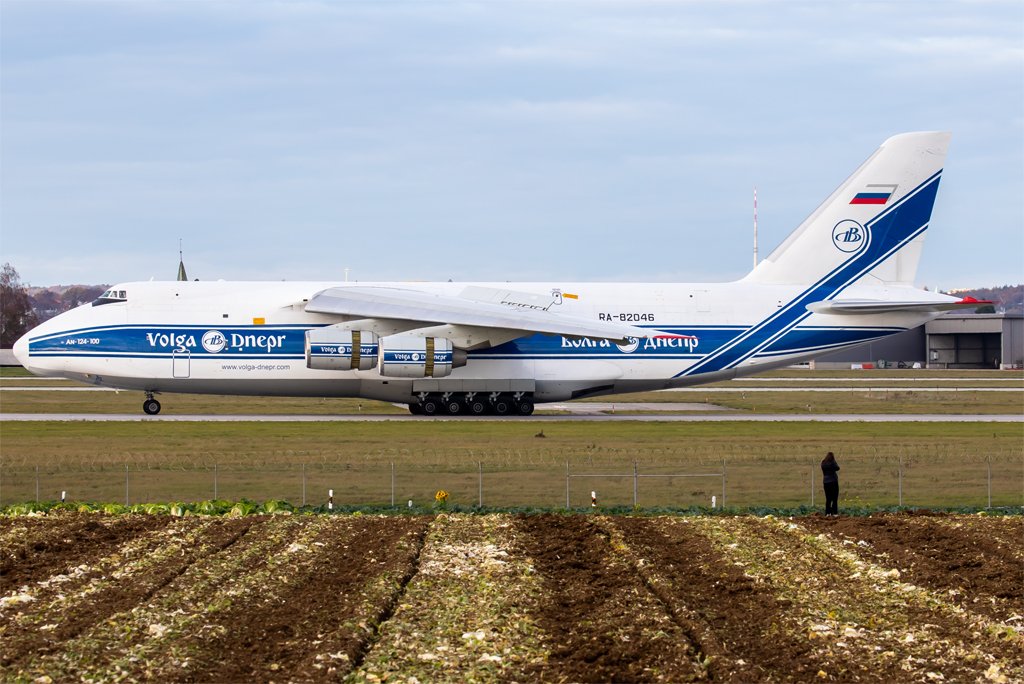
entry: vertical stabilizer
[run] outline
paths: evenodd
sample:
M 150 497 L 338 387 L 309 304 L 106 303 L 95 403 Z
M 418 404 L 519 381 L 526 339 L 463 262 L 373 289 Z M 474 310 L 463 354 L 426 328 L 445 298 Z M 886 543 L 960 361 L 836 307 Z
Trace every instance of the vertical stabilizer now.
M 877 283 L 912 285 L 935 198 L 950 137 L 949 132 L 917 132 L 892 136 L 845 181 L 777 248 L 745 277 L 746 282 L 813 285 L 827 282 L 847 286 L 866 277 Z

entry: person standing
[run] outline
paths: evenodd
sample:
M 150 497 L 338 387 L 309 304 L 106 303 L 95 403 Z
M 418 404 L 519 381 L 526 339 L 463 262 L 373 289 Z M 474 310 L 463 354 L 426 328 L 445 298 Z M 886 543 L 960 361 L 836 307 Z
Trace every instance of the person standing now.
M 826 501 L 825 508 L 825 515 L 838 516 L 839 479 L 837 474 L 840 469 L 834 455 L 830 450 L 821 463 L 821 467 L 823 475 L 823 483 Z

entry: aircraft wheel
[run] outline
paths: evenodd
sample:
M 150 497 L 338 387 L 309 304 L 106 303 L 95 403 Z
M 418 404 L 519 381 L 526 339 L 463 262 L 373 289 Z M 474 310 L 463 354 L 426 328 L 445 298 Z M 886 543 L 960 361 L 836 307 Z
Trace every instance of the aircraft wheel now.
M 475 398 L 467 403 L 467 407 L 469 414 L 477 416 L 482 415 L 486 412 L 487 406 L 484 401 Z
M 409 404 L 408 407 L 409 410 L 412 415 L 423 415 L 422 405 L 418 404 Z
M 506 415 L 510 412 L 511 408 L 509 400 L 504 397 L 499 397 L 494 400 L 492 406 L 493 412 L 497 415 Z
M 534 401 L 527 399 L 523 399 L 517 404 L 516 408 L 519 415 L 526 416 L 532 415 L 534 411 Z
M 449 399 L 445 406 L 446 411 L 450 415 L 457 415 L 463 412 L 463 404 L 454 397 Z
M 436 398 L 429 397 L 420 404 L 423 415 L 432 416 L 437 414 L 441 408 L 440 403 Z
M 143 404 L 143 410 L 146 414 L 151 415 L 155 415 L 159 413 L 161 409 L 161 404 L 157 400 L 153 399 L 147 399 Z

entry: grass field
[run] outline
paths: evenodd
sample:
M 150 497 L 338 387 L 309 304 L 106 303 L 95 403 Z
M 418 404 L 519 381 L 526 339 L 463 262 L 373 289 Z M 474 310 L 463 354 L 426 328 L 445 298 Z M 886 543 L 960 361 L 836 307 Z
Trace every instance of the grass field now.
M 1024 501 L 1024 425 L 1009 423 L 611 423 L 486 421 L 378 423 L 24 422 L 0 421 L 0 503 L 58 498 L 63 490 L 71 499 L 101 501 L 195 501 L 213 498 L 286 499 L 295 503 L 323 503 L 330 488 L 339 504 L 430 503 L 436 490 L 446 489 L 458 505 L 565 507 L 567 490 L 571 507 L 590 505 L 590 491 L 598 491 L 601 505 L 708 506 L 712 496 L 732 507 L 797 506 L 821 502 L 819 461 L 826 451 L 835 451 L 842 466 L 842 502 L 848 506 L 986 506 L 1020 506 Z M 795 413 L 1023 413 L 1024 375 L 1017 371 L 868 371 L 782 371 L 712 386 L 708 389 L 851 385 L 843 392 L 667 392 L 615 397 L 615 401 L 711 402 L 732 411 Z M 186 414 L 271 414 L 406 413 L 393 405 L 354 399 L 305 399 L 164 395 L 165 411 Z M 0 392 L 1 412 L 139 412 L 140 392 Z M 27 377 L 23 371 L 2 369 L 0 388 L 74 384 Z M 862 385 L 902 387 L 956 387 L 955 394 L 893 389 L 864 391 Z M 979 391 L 994 387 L 1016 389 L 1010 392 Z
M 538 424 L 514 422 L 470 421 L 391 423 L 168 423 L 4 422 L 0 444 L 0 502 L 34 500 L 38 467 L 41 499 L 56 499 L 63 489 L 73 499 L 124 501 L 133 501 L 202 500 L 210 497 L 303 500 L 323 503 L 330 488 L 339 504 L 378 504 L 414 500 L 419 506 L 432 500 L 434 491 L 446 489 L 456 504 L 475 505 L 481 501 L 490 506 L 565 506 L 568 467 L 571 506 L 586 506 L 594 489 L 604 505 L 633 505 L 633 465 L 637 466 L 637 503 L 642 506 L 705 506 L 714 494 L 721 502 L 724 473 L 727 504 L 736 507 L 795 506 L 821 502 L 819 460 L 828 449 L 836 452 L 842 466 L 843 503 L 848 506 L 892 505 L 903 504 L 925 506 L 987 505 L 991 470 L 992 505 L 1018 506 L 1024 503 L 1024 443 L 1020 424 L 982 423 L 591 423 L 565 422 Z

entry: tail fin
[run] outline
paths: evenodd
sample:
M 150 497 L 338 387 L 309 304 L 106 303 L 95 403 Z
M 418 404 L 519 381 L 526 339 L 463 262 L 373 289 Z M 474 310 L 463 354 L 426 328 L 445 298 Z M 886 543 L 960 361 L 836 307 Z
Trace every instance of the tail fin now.
M 948 132 L 917 132 L 892 136 L 865 162 L 777 248 L 744 278 L 745 282 L 818 285 L 827 282 L 849 285 L 864 278 L 871 278 L 877 283 L 912 285 L 930 218 L 950 137 Z

